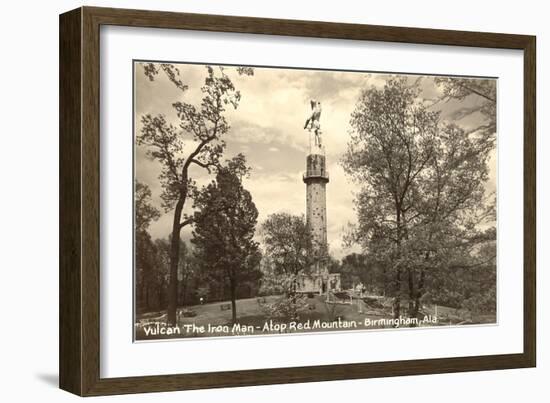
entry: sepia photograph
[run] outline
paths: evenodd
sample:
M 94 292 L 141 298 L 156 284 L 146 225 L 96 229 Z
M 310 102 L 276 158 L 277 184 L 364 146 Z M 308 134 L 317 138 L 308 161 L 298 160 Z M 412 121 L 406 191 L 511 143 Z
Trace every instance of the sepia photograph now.
M 286 335 L 325 332 L 483 325 L 497 324 L 497 77 L 472 77 L 364 71 L 349 71 L 271 66 L 245 66 L 166 61 L 134 60 L 133 65 L 134 182 L 133 189 L 134 245 L 134 341 L 212 337 Z

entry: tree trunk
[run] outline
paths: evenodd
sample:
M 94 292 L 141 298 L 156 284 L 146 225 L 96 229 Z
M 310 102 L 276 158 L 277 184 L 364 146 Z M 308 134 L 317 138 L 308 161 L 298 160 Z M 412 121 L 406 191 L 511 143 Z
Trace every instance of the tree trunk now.
M 420 310 L 420 300 L 422 296 L 424 287 L 425 277 L 425 272 L 423 268 L 422 268 L 420 273 L 420 277 L 417 290 L 415 294 L 414 307 L 414 313 L 417 317 Z
M 230 291 L 231 297 L 232 317 L 232 323 L 236 323 L 237 321 L 236 300 L 236 285 L 234 279 L 232 279 L 234 278 L 230 279 Z
M 395 288 L 395 294 L 393 302 L 393 318 L 395 319 L 399 319 L 400 315 L 401 289 L 401 269 L 399 268 L 398 267 L 396 275 Z
M 167 323 L 171 326 L 175 326 L 177 323 L 176 312 L 177 314 L 178 280 L 178 271 L 180 247 L 180 234 L 181 228 L 180 224 L 185 198 L 181 197 L 178 201 L 175 208 L 174 215 L 172 232 L 170 250 L 170 268 L 169 277 L 168 298 Z
M 157 309 L 161 309 L 165 306 L 164 303 L 164 293 L 165 295 L 164 288 L 164 280 L 162 280 L 159 282 L 159 286 L 157 292 Z
M 183 280 L 182 288 L 182 305 L 185 306 L 186 306 L 187 290 L 187 278 L 186 276 Z
M 150 309 L 150 305 L 149 290 L 149 284 L 146 283 L 145 286 L 145 311 L 147 311 L 147 313 Z
M 382 282 L 383 288 L 382 293 L 383 291 L 383 296 L 386 296 L 388 293 L 388 278 L 387 269 L 385 265 L 382 265 Z
M 408 312 L 409 318 L 417 318 L 417 313 L 415 301 L 416 297 L 414 286 L 414 270 L 409 267 L 407 268 L 408 280 L 408 286 L 409 290 Z M 410 327 L 416 327 L 416 323 L 414 321 L 410 323 Z
M 393 304 L 393 318 L 398 320 L 400 316 L 401 298 L 401 267 L 398 265 L 397 269 L 395 281 L 395 294 Z M 400 204 L 396 203 L 396 228 L 397 232 L 396 243 L 397 248 L 398 256 L 396 256 L 397 261 L 399 261 L 401 251 L 400 249 L 402 232 L 401 229 L 401 209 Z

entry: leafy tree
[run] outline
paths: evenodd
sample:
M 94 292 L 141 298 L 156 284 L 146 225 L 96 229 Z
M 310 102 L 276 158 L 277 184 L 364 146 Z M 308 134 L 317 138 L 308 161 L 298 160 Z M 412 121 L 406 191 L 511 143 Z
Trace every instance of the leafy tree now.
M 195 206 L 197 210 L 194 216 L 195 225 L 192 242 L 195 246 L 195 253 L 203 269 L 211 273 L 222 280 L 229 288 L 232 306 L 232 321 L 237 322 L 236 298 L 238 286 L 252 276 L 256 276 L 260 257 L 257 242 L 253 240 L 258 213 L 250 192 L 243 188 L 242 180 L 248 171 L 243 154 L 239 154 L 236 158 L 228 162 L 227 166 L 219 168 L 215 180 L 203 189 L 195 199 Z
M 297 216 L 286 213 L 277 213 L 269 216 L 262 225 L 261 232 L 265 253 L 265 260 L 268 266 L 264 272 L 262 288 L 282 292 L 282 297 L 273 303 L 265 305 L 265 310 L 270 317 L 282 317 L 293 320 L 297 317 L 297 312 L 306 306 L 302 298 L 296 295 L 297 286 L 300 275 L 308 274 L 319 257 L 314 252 L 312 235 L 304 216 Z
M 188 298 L 189 283 L 196 281 L 199 276 L 197 265 L 193 255 L 188 246 L 184 241 L 180 239 L 178 265 L 178 305 L 185 305 Z M 168 296 L 170 261 L 171 240 L 169 236 L 168 239 L 158 239 L 155 241 L 157 252 L 157 256 L 156 260 L 159 283 L 159 299 L 164 302 Z
M 355 284 L 360 283 L 367 284 L 366 278 L 368 270 L 367 267 L 367 260 L 366 255 L 357 253 L 353 253 L 345 256 L 342 260 L 341 270 L 342 282 L 344 288 L 351 288 Z
M 156 246 L 147 232 L 136 233 L 135 244 L 136 249 L 135 262 L 136 288 L 136 305 L 138 311 L 147 311 L 155 307 L 155 302 L 156 298 L 153 294 L 158 288 L 157 277 L 156 273 L 157 267 L 157 251 Z
M 444 276 L 450 279 L 456 278 L 452 272 L 455 267 L 466 265 L 478 265 L 482 259 L 477 252 L 480 247 L 488 247 L 496 254 L 494 243 L 496 236 L 494 225 L 495 215 L 494 194 L 486 195 L 485 187 L 488 177 L 488 160 L 493 147 L 493 142 L 485 136 L 474 136 L 454 125 L 443 125 L 434 147 L 433 157 L 419 179 L 419 193 L 423 196 L 418 202 L 415 208 L 417 216 L 415 224 L 411 229 L 412 236 L 409 245 L 415 263 L 408 268 L 409 307 L 410 315 L 414 316 L 419 312 L 420 300 L 426 290 L 426 273 L 432 271 L 431 277 Z M 460 284 L 455 283 L 456 288 L 460 288 Z
M 442 94 L 438 100 L 438 102 L 442 101 L 447 102 L 452 100 L 461 102 L 467 98 L 475 98 L 479 102 L 472 103 L 471 106 L 459 108 L 452 116 L 456 121 L 476 113 L 480 113 L 484 116 L 485 120 L 482 124 L 472 129 L 469 133 L 476 133 L 486 140 L 492 142 L 495 140 L 494 134 L 497 128 L 496 113 L 497 90 L 495 79 L 476 79 L 452 77 L 436 77 L 435 82 L 442 90 Z
M 137 298 L 139 309 L 150 309 L 152 305 L 152 299 L 150 295 L 151 289 L 155 284 L 155 263 L 157 251 L 151 237 L 147 231 L 152 221 L 156 220 L 160 217 L 160 213 L 151 203 L 151 192 L 148 186 L 136 180 L 134 189 L 135 195 L 135 231 L 136 253 L 136 288 L 138 293 Z
M 456 261 L 473 256 L 474 247 L 492 238 L 495 231 L 479 231 L 480 224 L 491 216 L 492 207 L 490 201 L 484 199 L 484 187 L 488 173 L 487 163 L 492 146 L 490 141 L 466 132 L 455 125 L 440 123 L 439 112 L 430 110 L 420 99 L 420 90 L 417 83 L 411 85 L 406 78 L 390 78 L 382 89 L 368 88 L 362 92 L 351 120 L 353 130 L 347 152 L 341 161 L 345 171 L 362 187 L 357 197 L 358 225 L 353 236 L 393 279 L 394 314 L 397 318 L 401 312 L 401 300 L 404 295 L 409 300 L 409 316 L 417 316 L 422 296 L 427 292 L 427 275 L 439 275 Z
M 432 157 L 434 140 L 437 133 L 438 114 L 428 110 L 416 101 L 419 92 L 418 88 L 409 86 L 406 79 L 397 79 L 391 78 L 380 91 L 373 87 L 362 92 L 351 118 L 353 130 L 347 151 L 342 160 L 342 164 L 346 172 L 358 183 L 363 183 L 363 188 L 357 199 L 359 225 L 356 235 L 358 240 L 373 253 L 380 252 L 379 260 L 386 261 L 394 275 L 394 313 L 397 318 L 400 314 L 402 279 L 406 264 L 406 257 L 403 245 L 408 235 L 408 228 L 415 216 L 411 212 L 419 196 L 415 181 Z M 378 244 L 376 249 L 371 246 L 374 241 Z
M 386 267 L 381 263 L 374 261 L 374 255 L 369 256 L 361 253 L 352 253 L 343 257 L 340 269 L 343 286 L 349 288 L 361 282 L 369 292 L 380 295 L 385 295 L 390 280 L 386 274 Z
M 147 155 L 161 164 L 162 169 L 159 177 L 163 190 L 161 195 L 163 208 L 166 212 L 173 211 L 173 220 L 171 233 L 168 312 L 168 323 L 175 324 L 176 318 L 178 287 L 178 268 L 180 241 L 180 233 L 182 228 L 193 223 L 193 218 L 184 216 L 183 211 L 188 198 L 193 198 L 197 191 L 195 182 L 190 174 L 191 167 L 196 166 L 207 170 L 216 169 L 225 148 L 224 135 L 231 129 L 224 115 L 227 106 L 238 107 L 241 96 L 223 67 L 206 66 L 207 75 L 201 89 L 203 97 L 199 106 L 179 101 L 172 104 L 179 119 L 178 127 L 169 122 L 163 114 L 155 116 L 148 114 L 141 116 L 142 129 L 136 140 L 139 145 L 147 147 Z M 175 86 L 185 93 L 188 88 L 179 77 L 179 70 L 174 65 L 147 63 L 143 65 L 144 74 L 152 81 L 162 70 Z M 253 75 L 253 70 L 248 68 L 237 68 L 239 74 Z
M 309 227 L 306 223 L 304 216 L 297 216 L 286 213 L 277 213 L 269 215 L 262 225 L 261 232 L 265 249 L 265 253 L 272 265 L 277 276 L 285 276 L 292 280 L 289 283 L 289 287 L 286 291 L 290 293 L 295 292 L 296 288 L 295 278 L 300 274 L 307 274 L 310 270 L 313 263 L 313 241 L 311 232 Z
M 464 308 L 474 313 L 487 314 L 496 314 L 496 243 L 494 240 L 483 243 L 472 256 L 468 255 L 459 260 L 453 260 L 449 265 L 439 268 L 446 275 L 429 276 L 430 286 L 426 288 L 430 290 L 424 295 L 424 301 L 456 308 Z
M 160 211 L 151 204 L 151 196 L 152 196 L 150 188 L 146 185 L 136 180 L 135 185 L 135 220 L 136 232 L 142 232 L 147 230 L 152 221 L 156 221 L 160 216 Z
M 190 286 L 192 282 L 197 282 L 198 278 L 200 278 L 198 263 L 192 251 L 188 246 L 188 244 L 182 241 L 182 245 L 180 247 L 180 260 L 178 274 L 178 305 L 184 306 L 188 303 Z

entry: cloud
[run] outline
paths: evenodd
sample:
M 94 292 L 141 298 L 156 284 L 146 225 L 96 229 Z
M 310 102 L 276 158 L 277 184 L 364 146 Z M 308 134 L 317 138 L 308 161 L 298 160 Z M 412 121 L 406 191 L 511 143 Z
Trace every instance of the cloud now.
M 358 189 L 345 174 L 338 161 L 346 150 L 350 128 L 349 120 L 361 91 L 367 87 L 383 88 L 389 74 L 355 73 L 269 68 L 256 68 L 253 77 L 238 76 L 232 68 L 226 71 L 242 95 L 238 109 L 229 108 L 225 113 L 231 128 L 224 138 L 227 144 L 224 160 L 240 152 L 246 155 L 248 165 L 252 168 L 250 178 L 244 180 L 244 186 L 249 190 L 258 209 L 260 224 L 268 215 L 278 212 L 305 214 L 305 185 L 302 180 L 309 143 L 309 132 L 303 128 L 306 117 L 311 113 L 309 99 L 319 99 L 322 104 L 321 124 L 330 179 L 327 185 L 327 233 L 331 252 L 338 258 L 358 249 L 344 249 L 342 243 L 348 224 L 356 222 L 354 196 Z M 145 77 L 138 66 L 136 72 L 136 130 L 140 129 L 139 116 L 146 113 L 164 114 L 169 122 L 178 127 L 178 119 L 171 105 L 178 100 L 199 106 L 206 70 L 202 65 L 180 65 L 181 78 L 190 88 L 185 94 L 177 89 L 161 74 L 152 82 Z M 149 185 L 152 191 L 154 204 L 160 207 L 159 163 L 146 158 L 145 149 L 136 147 L 136 178 Z M 463 102 L 452 101 L 438 105 L 442 118 L 448 120 L 460 108 L 474 106 L 477 99 L 469 97 Z M 172 224 L 171 211 L 150 226 L 152 238 L 167 238 Z M 430 100 L 441 94 L 432 77 L 423 77 L 420 81 L 423 97 Z M 194 166 L 192 175 L 199 185 L 204 185 L 214 178 L 203 169 Z M 482 117 L 473 113 L 457 122 L 467 129 L 479 124 Z M 496 188 L 496 154 L 491 158 L 488 190 Z M 185 228 L 181 237 L 190 239 L 191 229 Z M 195 145 L 186 141 L 186 153 Z M 191 212 L 191 203 L 187 203 L 186 212 Z M 416 80 L 419 76 L 410 76 L 410 80 Z

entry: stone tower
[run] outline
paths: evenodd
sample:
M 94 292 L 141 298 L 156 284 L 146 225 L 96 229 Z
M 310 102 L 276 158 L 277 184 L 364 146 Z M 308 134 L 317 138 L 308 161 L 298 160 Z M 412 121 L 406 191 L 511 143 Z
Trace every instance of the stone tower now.
M 326 190 L 326 186 L 329 181 L 329 176 L 326 170 L 326 160 L 324 147 L 317 144 L 314 137 L 314 133 L 311 131 L 310 136 L 309 152 L 306 158 L 306 171 L 303 176 L 303 180 L 306 185 L 306 219 L 312 233 L 313 245 L 313 249 L 318 258 L 317 262 L 311 269 L 309 280 L 304 283 L 309 290 L 323 294 L 327 293 L 334 285 L 334 280 L 331 284 L 326 258 L 328 250 L 327 233 Z
M 327 225 L 326 202 L 326 185 L 329 181 L 328 173 L 326 170 L 326 161 L 324 147 L 316 145 L 313 133 L 310 133 L 310 142 L 309 153 L 306 157 L 306 171 L 303 176 L 303 180 L 306 185 L 306 217 L 307 223 L 312 232 L 312 236 L 316 252 L 321 253 L 327 250 Z
M 306 185 L 306 220 L 311 232 L 313 244 L 313 253 L 315 257 L 315 261 L 306 274 L 301 274 L 297 280 L 299 292 L 311 294 L 316 293 L 326 295 L 328 300 L 331 292 L 340 291 L 340 273 L 329 273 L 328 264 L 327 218 L 326 199 L 326 186 L 329 180 L 326 164 L 325 150 L 322 141 L 322 132 L 320 127 L 321 103 L 312 99 L 311 104 L 312 114 L 306 121 L 304 128 L 309 130 L 309 151 L 306 157 L 306 171 L 303 176 L 303 180 Z

